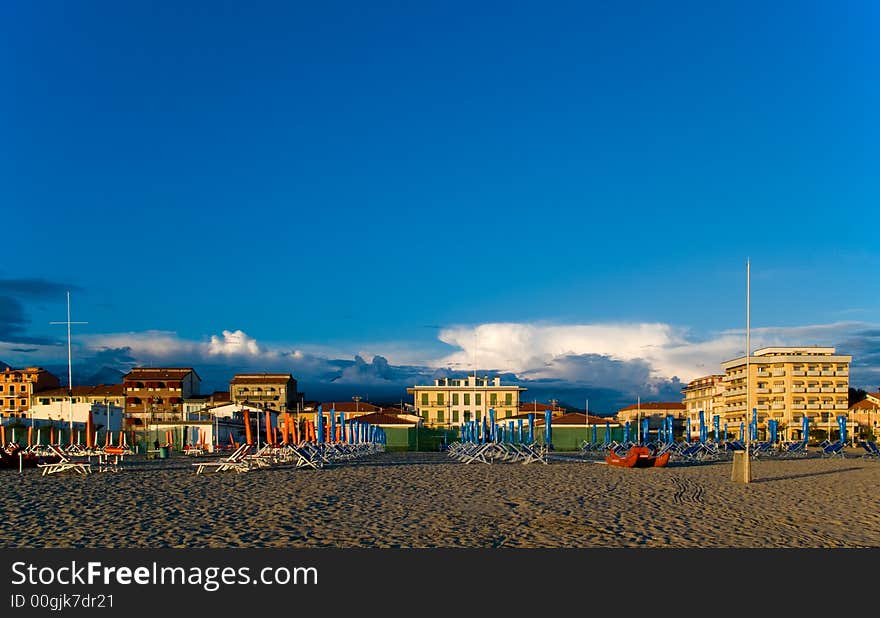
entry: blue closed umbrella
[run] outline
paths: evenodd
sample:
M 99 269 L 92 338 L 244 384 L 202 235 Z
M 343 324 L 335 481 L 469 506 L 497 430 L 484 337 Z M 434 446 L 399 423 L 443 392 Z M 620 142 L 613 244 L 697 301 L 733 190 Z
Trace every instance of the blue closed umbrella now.
M 552 448 L 552 434 L 551 430 L 552 418 L 552 411 L 549 409 L 545 409 L 545 444 L 548 449 Z
M 670 444 L 674 443 L 674 418 L 670 415 L 666 416 L 667 426 L 667 433 L 668 443 Z
M 591 443 L 596 445 L 597 441 L 597 428 L 595 424 L 594 423 L 591 427 Z
M 648 442 L 649 432 L 649 420 L 650 419 L 646 418 L 642 420 L 642 426 L 641 435 L 642 443 Z
M 686 431 L 685 440 L 686 442 L 690 442 L 691 438 L 691 419 L 689 415 L 686 420 Z
M 705 422 L 704 411 L 700 409 L 699 414 L 699 438 L 701 443 L 705 443 L 707 439 L 707 430 Z
M 611 440 L 610 435 L 610 422 L 606 420 L 606 429 L 604 439 L 604 444 L 609 444 Z
M 840 436 L 839 441 L 845 444 L 847 436 L 846 433 L 847 433 L 846 422 L 846 416 L 841 415 L 837 417 L 839 428 Z
M 336 439 L 336 419 L 335 408 L 331 408 L 330 415 L 330 441 L 335 443 Z
M 713 415 L 713 420 L 714 440 L 716 443 L 720 443 L 720 415 Z
M 726 421 L 724 424 L 724 440 L 726 441 L 728 438 L 728 425 Z
M 802 418 L 802 438 L 803 442 L 807 441 L 809 437 L 809 418 L 805 413 Z
M 626 421 L 624 425 L 623 443 L 626 444 L 629 442 L 630 422 Z
M 768 430 L 770 434 L 770 440 L 771 444 L 775 444 L 777 436 L 777 428 L 778 420 L 773 419 L 768 422 Z
M 746 440 L 745 439 L 745 426 L 744 422 L 741 422 L 740 425 L 739 437 L 740 441 Z
M 534 413 L 528 413 L 528 443 L 533 445 L 534 441 Z
M 519 419 L 518 420 L 518 441 L 520 444 L 523 443 L 523 419 L 521 418 Z
M 324 435 L 323 416 L 322 407 L 320 404 L 317 408 L 316 432 L 316 436 L 318 444 L 323 444 L 324 440 Z

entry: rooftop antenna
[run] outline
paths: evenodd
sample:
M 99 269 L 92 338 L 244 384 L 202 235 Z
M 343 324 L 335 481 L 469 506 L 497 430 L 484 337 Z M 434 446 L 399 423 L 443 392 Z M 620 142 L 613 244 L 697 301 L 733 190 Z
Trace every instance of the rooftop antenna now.
M 68 289 L 66 296 L 67 300 L 67 320 L 63 322 L 59 321 L 49 322 L 53 325 L 66 324 L 67 328 L 68 356 L 68 385 L 69 407 L 69 422 L 71 443 L 73 443 L 73 406 L 72 377 L 72 359 L 71 336 L 71 324 L 87 324 L 87 322 L 71 322 L 70 301 L 70 293 Z

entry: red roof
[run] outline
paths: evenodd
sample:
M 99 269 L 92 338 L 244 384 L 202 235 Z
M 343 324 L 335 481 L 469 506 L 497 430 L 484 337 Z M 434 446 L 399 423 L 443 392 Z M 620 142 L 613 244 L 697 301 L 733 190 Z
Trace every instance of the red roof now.
M 529 402 L 530 403 L 520 403 L 519 410 L 522 412 L 539 412 L 543 413 L 546 409 L 550 409 L 554 411 L 562 411 L 565 409 L 558 406 L 554 406 L 550 404 Z
M 864 399 L 854 404 L 850 409 L 857 410 L 871 410 L 880 409 L 880 404 L 875 403 L 867 399 Z
M 634 404 L 620 409 L 619 412 L 638 409 L 645 410 L 685 410 L 686 408 L 685 404 L 681 402 L 642 402 L 639 404 Z
M 130 372 L 123 377 L 123 379 L 130 380 L 178 380 L 183 378 L 190 373 L 195 373 L 194 369 L 190 368 L 133 368 Z
M 263 374 L 236 374 L 230 382 L 232 384 L 275 384 L 286 383 L 292 380 L 293 376 L 289 373 L 281 374 L 275 374 L 265 373 Z

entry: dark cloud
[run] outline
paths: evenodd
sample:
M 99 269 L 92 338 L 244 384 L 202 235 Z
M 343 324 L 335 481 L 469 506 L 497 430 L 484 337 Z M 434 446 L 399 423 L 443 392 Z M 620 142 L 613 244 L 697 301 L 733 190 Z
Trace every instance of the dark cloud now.
M 67 291 L 80 291 L 79 287 L 67 284 L 49 281 L 39 278 L 33 278 L 29 279 L 0 279 L 0 295 L 11 295 L 18 298 L 25 298 L 38 300 L 55 299 L 60 301 L 63 300 Z
M 30 353 L 34 352 L 38 350 L 38 348 L 10 348 L 10 351 L 14 352 L 25 353 Z
M 31 322 L 25 315 L 23 306 L 17 299 L 10 296 L 0 296 L 0 341 L 11 343 L 38 345 L 58 345 L 59 341 L 44 337 L 35 337 L 26 334 L 26 326 Z

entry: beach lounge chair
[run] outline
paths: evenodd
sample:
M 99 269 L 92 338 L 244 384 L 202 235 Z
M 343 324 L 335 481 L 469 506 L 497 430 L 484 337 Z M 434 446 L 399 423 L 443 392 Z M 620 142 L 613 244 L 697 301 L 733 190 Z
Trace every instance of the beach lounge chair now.
M 866 452 L 862 457 L 865 458 L 869 458 L 880 459 L 880 449 L 874 441 L 864 441 L 860 443 L 863 448 Z
M 91 465 L 88 461 L 76 460 L 56 446 L 51 445 L 50 449 L 52 453 L 58 460 L 51 463 L 41 463 L 36 465 L 41 471 L 42 476 L 70 471 L 80 474 L 89 474 L 91 471 Z
M 247 472 L 251 469 L 253 465 L 250 460 L 246 457 L 250 449 L 250 445 L 246 444 L 241 444 L 232 454 L 217 461 L 204 461 L 191 464 L 196 467 L 196 473 L 199 474 L 207 470 L 222 471 L 233 471 L 238 473 Z
M 845 447 L 845 443 L 841 441 L 837 441 L 829 444 L 823 447 L 821 455 L 822 457 L 829 458 L 834 457 L 845 458 L 844 447 Z

